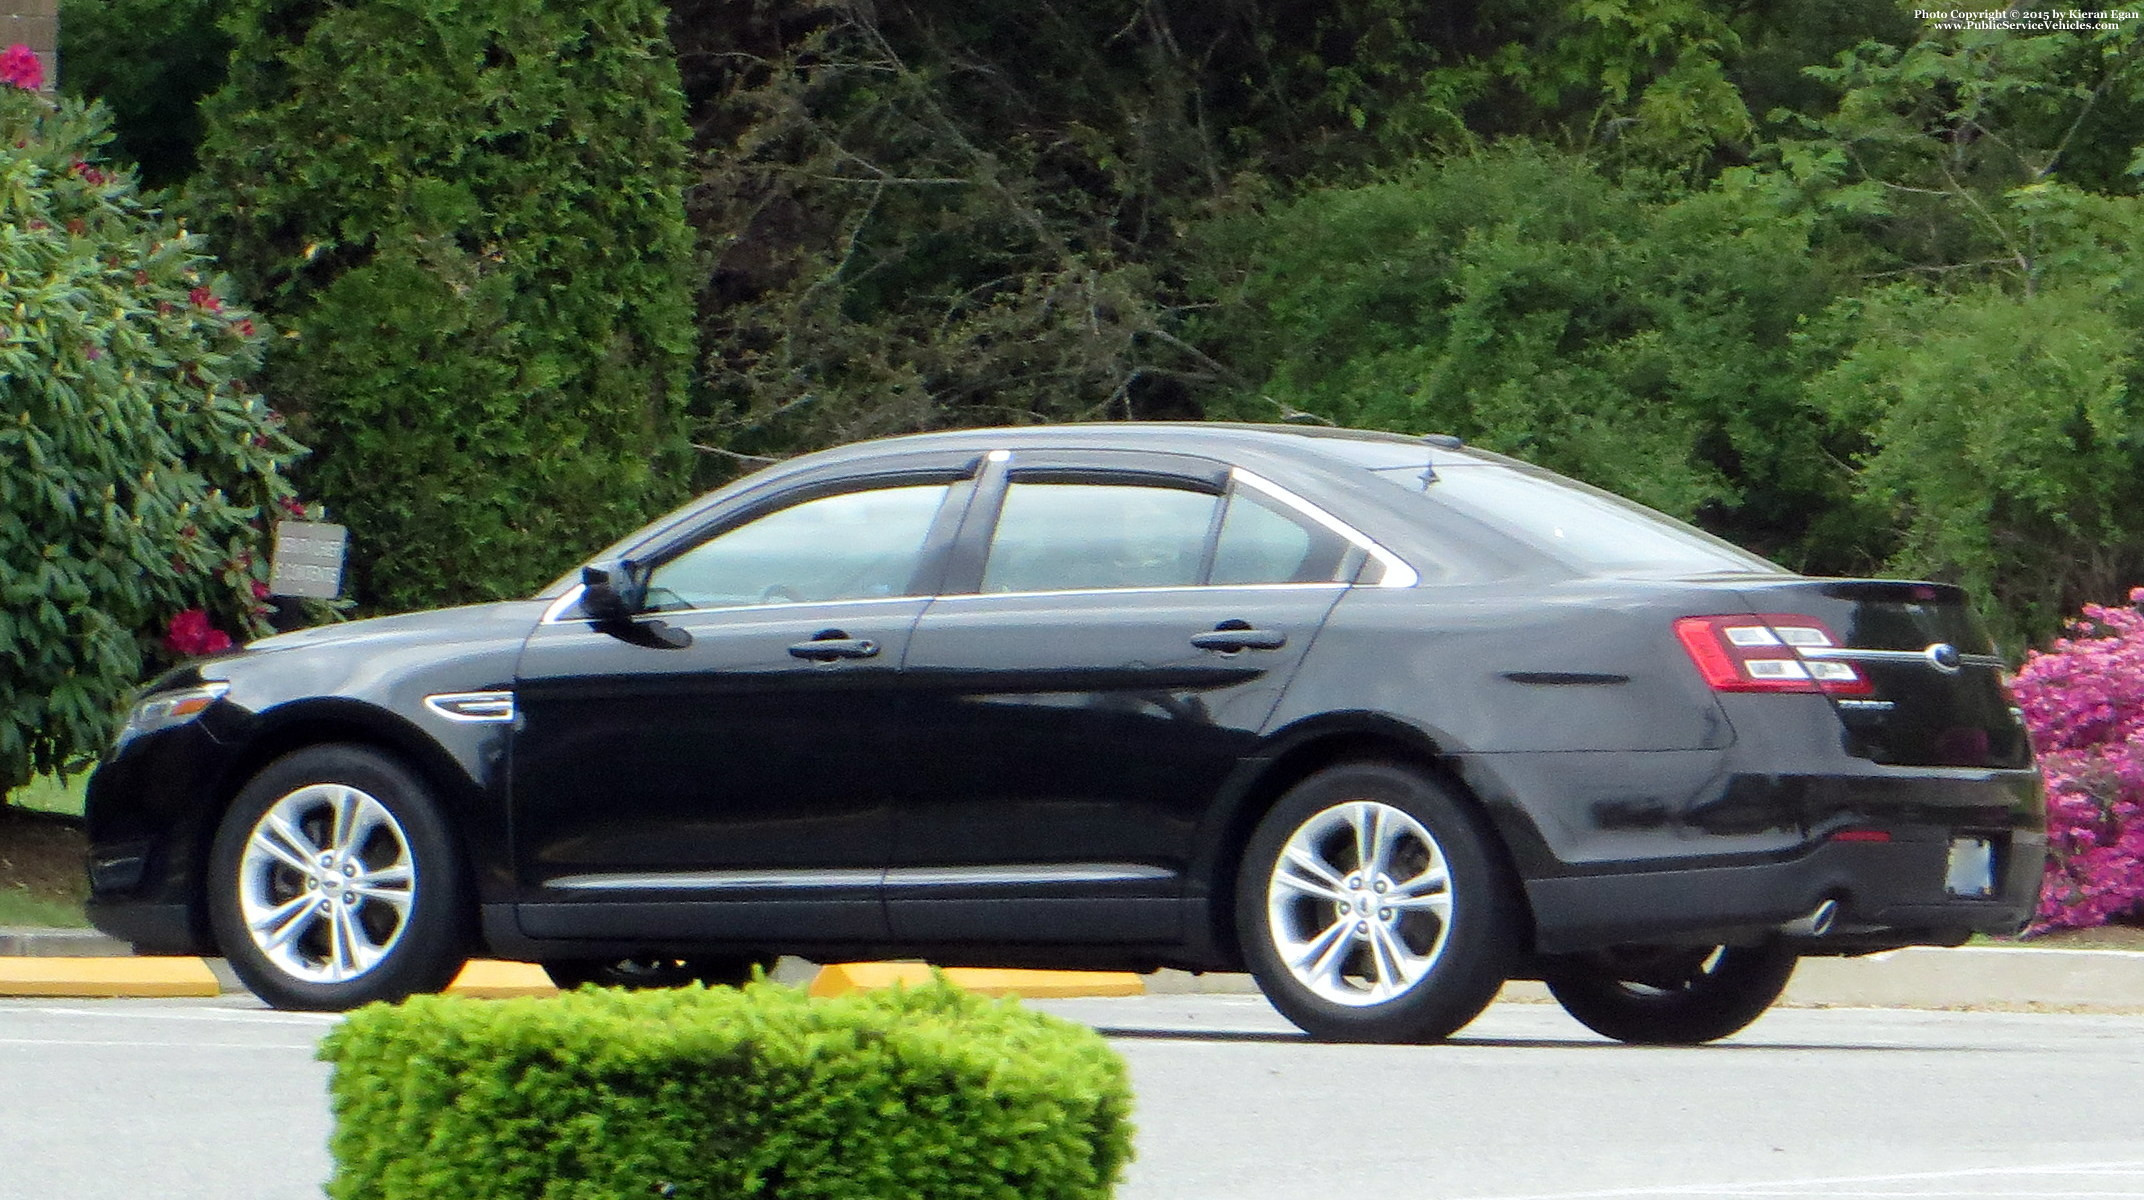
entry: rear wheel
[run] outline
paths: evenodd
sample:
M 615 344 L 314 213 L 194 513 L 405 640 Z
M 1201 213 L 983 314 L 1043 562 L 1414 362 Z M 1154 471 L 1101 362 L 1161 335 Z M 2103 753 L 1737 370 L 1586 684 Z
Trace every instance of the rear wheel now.
M 1723 1038 L 1744 1029 L 1771 1007 L 1784 990 L 1798 961 L 1792 948 L 1776 940 L 1756 946 L 1664 948 L 1627 947 L 1564 959 L 1544 973 L 1551 994 L 1573 1018 L 1603 1036 L 1633 1044 L 1692 1045 Z
M 697 983 L 707 986 L 738 986 L 750 981 L 755 969 L 771 970 L 771 959 L 720 957 L 675 958 L 646 956 L 614 959 L 579 959 L 546 961 L 541 965 L 554 984 L 565 991 L 585 985 L 630 988 L 675 988 Z
M 1434 1041 L 1448 1036 L 1478 1016 L 1503 984 L 1519 934 L 1515 893 L 1482 822 L 1439 784 L 1417 771 L 1396 765 L 1365 763 L 1330 767 L 1303 780 L 1278 801 L 1248 842 L 1236 900 L 1238 936 L 1250 969 L 1274 1007 L 1316 1038 L 1347 1041 Z
M 440 807 L 420 779 L 395 759 L 367 747 L 326 744 L 297 751 L 267 765 L 242 789 L 220 823 L 210 854 L 207 885 L 211 926 L 231 967 L 255 994 L 277 1008 L 339 1010 L 445 987 L 463 965 L 470 939 L 471 911 L 463 869 Z

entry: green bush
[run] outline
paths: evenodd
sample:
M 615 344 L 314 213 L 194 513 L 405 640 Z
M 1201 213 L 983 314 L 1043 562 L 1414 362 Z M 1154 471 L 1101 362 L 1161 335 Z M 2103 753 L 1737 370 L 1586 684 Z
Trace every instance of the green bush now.
M 684 372 L 690 358 L 693 246 L 682 215 L 686 135 L 675 67 L 656 0 L 478 0 L 449 6 L 422 0 L 246 0 L 226 7 L 225 26 L 236 41 L 227 85 L 203 104 L 208 133 L 189 202 L 216 236 L 235 278 L 288 332 L 269 357 L 266 383 L 315 454 L 303 478 L 352 530 L 351 575 L 359 602 L 389 609 L 524 594 L 585 552 L 671 503 L 684 491 Z
M 17 87 L 0 86 L 0 793 L 31 776 L 77 766 L 109 741 L 119 700 L 137 683 L 160 635 L 177 616 L 175 651 L 206 649 L 232 632 L 258 631 L 262 525 L 292 494 L 283 470 L 300 452 L 246 381 L 258 363 L 261 334 L 251 317 L 221 300 L 201 240 L 140 202 L 132 174 L 103 161 L 106 114 L 71 101 L 57 107 Z
M 944 985 L 814 1000 L 793 989 L 758 982 L 746 988 L 649 992 L 585 989 L 555 998 L 494 1002 L 429 996 L 358 1011 L 330 1033 L 319 1052 L 332 1066 L 334 1200 L 481 1200 L 491 1197 L 603 1200 L 625 1197 L 984 1198 L 1015 1200 L 1108 1196 L 1130 1153 L 1129 1086 L 1121 1060 L 1090 1030 Z
M 215 21 L 221 6 L 214 0 L 61 0 L 59 58 L 66 65 L 59 82 L 66 95 L 101 100 L 112 112 L 114 156 L 135 162 L 144 186 L 162 188 L 180 183 L 195 169 L 201 133 L 199 102 L 223 81 L 231 42 Z
M 1798 324 L 1827 304 L 1841 280 L 1812 254 L 1811 224 L 1747 171 L 1700 191 L 1609 178 L 1583 157 L 1517 142 L 1419 165 L 1391 178 L 1357 186 L 1315 189 L 1225 231 L 1243 239 L 1235 253 L 1250 265 L 1238 300 L 1209 319 L 1207 336 L 1235 350 L 1261 388 L 1239 413 L 1270 420 L 1278 407 L 1347 425 L 1457 434 L 1618 491 L 1798 565 L 1839 566 L 1835 539 L 1818 525 L 1845 500 L 1847 480 L 1828 464 L 1828 423 L 1803 397 Z

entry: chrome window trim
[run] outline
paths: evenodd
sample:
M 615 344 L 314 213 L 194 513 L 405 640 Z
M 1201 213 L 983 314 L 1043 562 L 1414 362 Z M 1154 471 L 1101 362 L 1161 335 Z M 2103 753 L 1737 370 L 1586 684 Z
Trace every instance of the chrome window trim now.
M 1420 583 L 1419 573 L 1397 555 L 1364 534 L 1315 505 L 1275 483 L 1240 467 L 1230 469 L 1232 480 L 1259 492 L 1304 516 L 1359 548 L 1384 570 L 1378 583 L 1369 586 L 1377 588 L 1408 588 Z
M 1036 591 L 981 592 L 944 594 L 933 598 L 933 603 L 1035 597 L 1099 595 L 1117 596 L 1182 592 L 1204 594 L 1219 592 L 1265 591 L 1344 590 L 1352 585 L 1336 581 L 1320 581 L 1304 583 L 1231 584 L 1210 585 L 1190 584 L 1127 587 L 1098 587 Z
M 925 595 L 905 595 L 892 597 L 877 597 L 814 601 L 795 601 L 761 604 L 717 606 L 685 609 L 650 610 L 646 615 L 666 619 L 695 615 L 740 612 L 772 612 L 839 605 L 883 605 L 926 601 L 933 598 Z M 588 618 L 568 618 L 563 615 L 568 605 L 555 604 L 546 613 L 541 623 L 549 625 L 580 623 Z M 577 586 L 566 597 L 577 601 L 581 589 Z
M 573 891 L 606 890 L 706 891 L 776 888 L 807 890 L 864 886 L 923 887 L 1133 882 L 1173 878 L 1175 873 L 1160 867 L 1126 863 L 1075 863 L 958 867 L 923 867 L 880 869 L 756 869 L 569 875 L 545 881 L 546 888 Z
M 585 585 L 575 584 L 547 607 L 538 623 L 546 625 L 564 622 L 563 613 L 578 603 L 585 589 Z

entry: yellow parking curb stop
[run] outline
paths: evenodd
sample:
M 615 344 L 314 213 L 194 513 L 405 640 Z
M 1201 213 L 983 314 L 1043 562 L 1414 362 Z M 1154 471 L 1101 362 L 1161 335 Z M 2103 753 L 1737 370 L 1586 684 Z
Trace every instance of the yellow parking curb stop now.
M 220 984 L 203 960 L 197 957 L 23 957 L 0 957 L 0 996 L 30 996 L 90 998 L 142 997 L 213 997 L 221 994 Z
M 447 990 L 450 994 L 478 998 L 498 999 L 556 994 L 558 990 L 538 964 L 490 960 L 469 961 Z
M 950 983 L 961 989 L 986 995 L 1044 998 L 1141 995 L 1145 990 L 1144 979 L 1136 973 L 973 968 L 945 968 L 942 972 Z M 897 985 L 920 986 L 932 981 L 932 967 L 920 962 L 830 964 L 821 968 L 808 989 L 811 996 L 826 997 Z

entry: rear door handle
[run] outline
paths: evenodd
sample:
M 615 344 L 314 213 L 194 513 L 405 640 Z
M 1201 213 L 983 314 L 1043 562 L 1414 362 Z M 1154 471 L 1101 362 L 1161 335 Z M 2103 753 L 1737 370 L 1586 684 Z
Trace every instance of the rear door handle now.
M 1230 622 L 1212 631 L 1193 635 L 1190 642 L 1197 648 L 1227 653 L 1250 649 L 1272 650 L 1282 648 L 1286 643 L 1286 634 L 1280 631 L 1250 628 L 1239 622 Z
M 868 639 L 852 638 L 837 630 L 830 630 L 814 636 L 812 640 L 790 645 L 787 650 L 795 657 L 825 662 L 841 659 L 862 659 L 876 656 L 880 649 L 878 643 Z

